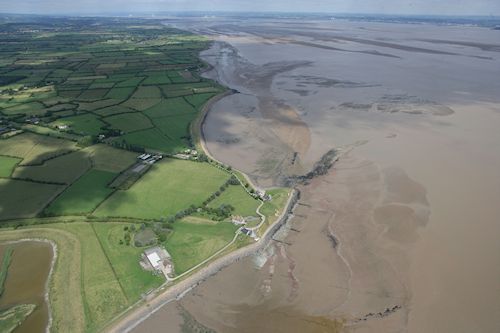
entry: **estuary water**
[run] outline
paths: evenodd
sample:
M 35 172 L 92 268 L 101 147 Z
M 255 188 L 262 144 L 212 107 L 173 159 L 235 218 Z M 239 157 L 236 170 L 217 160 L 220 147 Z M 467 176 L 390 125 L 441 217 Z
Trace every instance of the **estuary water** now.
M 341 21 L 305 21 L 281 19 L 242 20 L 213 18 L 182 23 L 182 27 L 208 35 L 217 42 L 201 56 L 215 68 L 206 75 L 239 92 L 219 101 L 212 108 L 203 127 L 209 151 L 217 158 L 245 172 L 261 186 L 281 186 L 288 176 L 306 173 L 329 149 L 337 149 L 340 159 L 328 173 L 298 187 L 302 195 L 288 230 L 277 236 L 264 252 L 231 265 L 197 287 L 178 302 L 170 304 L 136 328 L 136 332 L 171 332 L 200 329 L 229 332 L 494 332 L 500 329 L 500 86 L 500 31 L 468 26 Z
M 47 280 L 50 272 L 53 254 L 51 245 L 49 243 L 37 241 L 25 241 L 21 242 L 0 244 L 0 256 L 2 256 L 7 247 L 13 247 L 13 253 L 6 280 L 4 286 L 4 292 L 0 298 L 0 309 L 6 309 L 16 305 L 27 304 L 32 304 L 37 305 L 35 309 L 18 328 L 15 329 L 14 333 L 39 333 L 46 332 L 49 318 L 49 310 L 45 298 Z

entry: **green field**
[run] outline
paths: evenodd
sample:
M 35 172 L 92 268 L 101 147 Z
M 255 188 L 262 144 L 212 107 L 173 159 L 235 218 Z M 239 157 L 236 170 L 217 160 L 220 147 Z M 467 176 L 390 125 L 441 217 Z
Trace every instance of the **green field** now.
M 59 131 L 55 129 L 49 127 L 26 124 L 21 127 L 22 129 L 26 131 L 31 132 L 38 134 L 50 136 L 62 139 L 73 140 L 71 141 L 76 141 L 81 137 L 78 135 Z M 60 112 L 57 113 L 61 115 L 62 116 L 64 112 L 64 111 Z M 73 111 L 69 111 L 68 114 L 73 114 Z
M 116 174 L 106 171 L 91 169 L 75 182 L 59 196 L 46 208 L 45 213 L 49 215 L 60 215 L 83 214 L 92 212 L 113 190 L 107 186 L 116 176 Z
M 42 210 L 57 193 L 63 189 L 63 186 L 57 185 L 36 183 L 28 181 L 5 179 L 0 179 L 0 209 L 0 220 L 25 217 L 32 217 Z
M 147 219 L 156 219 L 173 215 L 179 211 L 187 208 L 191 205 L 199 205 L 221 186 L 229 177 L 226 173 L 205 163 L 187 161 L 171 159 L 164 159 L 154 165 L 152 169 L 129 189 L 125 191 L 118 190 L 109 198 L 93 213 L 97 216 L 104 216 L 131 217 Z
M 78 238 L 82 248 L 82 280 L 85 309 L 85 313 L 87 322 L 87 330 L 92 331 L 99 325 L 104 323 L 119 311 L 124 309 L 129 302 L 114 272 L 112 267 L 101 246 L 101 244 L 94 231 L 91 224 L 85 223 L 72 223 L 70 224 L 57 224 L 51 227 L 59 228 L 73 234 Z
M 16 157 L 2 156 L 0 154 L 0 177 L 10 177 L 13 171 L 16 166 L 21 160 L 21 159 Z
M 224 204 L 231 204 L 235 209 L 233 212 L 234 215 L 249 216 L 256 216 L 256 210 L 260 203 L 261 202 L 255 199 L 247 193 L 243 187 L 239 185 L 230 185 L 221 195 L 209 203 L 208 207 L 216 208 Z
M 160 151 L 170 152 L 182 149 L 186 146 L 171 139 L 163 133 L 157 128 L 153 128 L 126 134 L 113 141 L 118 142 L 125 141 L 130 144 L 133 144 L 149 149 Z
M 118 149 L 102 144 L 98 144 L 86 148 L 82 150 L 87 153 L 92 163 L 94 169 L 106 171 L 114 173 L 120 172 L 126 169 L 136 162 L 137 153 L 122 150 Z
M 162 102 L 144 111 L 145 114 L 152 118 L 160 118 L 170 116 L 179 115 L 183 115 L 191 113 L 196 113 L 195 109 L 181 97 L 177 97 L 175 98 L 171 98 L 162 100 Z
M 62 118 L 50 124 L 53 126 L 65 125 L 69 126 L 69 128 L 77 133 L 81 134 L 96 135 L 100 133 L 103 126 L 105 126 L 105 123 L 95 116 L 91 114 L 83 114 L 85 115 L 80 115 Z
M 153 122 L 158 129 L 165 135 L 167 135 L 180 147 L 185 147 L 186 145 L 185 141 L 186 133 L 189 129 L 190 123 L 196 118 L 196 114 L 186 114 L 184 115 L 180 115 L 169 117 L 153 118 Z
M 269 190 L 265 192 L 273 197 L 271 201 L 265 201 L 263 206 L 261 207 L 260 212 L 266 216 L 266 222 L 261 228 L 261 232 L 276 220 L 283 210 L 291 192 L 289 188 L 277 188 Z
M 140 298 L 141 294 L 150 290 L 159 285 L 163 282 L 163 277 L 149 273 L 143 270 L 138 263 L 143 249 L 119 244 L 120 240 L 124 238 L 124 228 L 125 224 L 107 223 L 95 223 L 93 226 L 103 246 L 103 249 L 113 266 L 119 281 L 126 295 L 129 300 L 135 300 Z
M 41 165 L 33 166 L 21 166 L 16 168 L 12 176 L 18 178 L 39 181 L 62 183 L 70 184 L 91 168 L 91 162 L 87 154 L 81 151 L 76 151 L 48 160 Z
M 161 89 L 155 86 L 140 86 L 137 90 L 132 97 L 133 98 L 143 98 L 147 99 L 152 98 L 161 98 Z
M 208 100 L 214 96 L 215 96 L 215 93 L 200 93 L 202 94 L 197 94 L 185 97 L 186 101 L 193 105 L 198 109 L 200 109 Z
M 43 104 L 38 102 L 31 102 L 27 103 L 19 104 L 3 109 L 3 111 L 2 112 L 7 115 L 25 114 L 28 115 L 33 116 L 42 115 L 46 112 L 45 108 Z
M 23 133 L 7 139 L 0 140 L 0 155 L 4 155 L 21 158 L 24 160 L 19 164 L 23 165 L 30 164 L 39 164 L 48 159 L 71 151 L 75 149 L 76 145 L 74 142 L 30 133 Z
M 138 113 L 128 113 L 120 114 L 104 118 L 105 121 L 110 124 L 111 128 L 117 129 L 126 133 L 137 131 L 153 127 L 153 125 L 149 119 L 142 114 L 137 112 Z
M 92 112 L 94 112 L 94 113 L 104 117 L 122 113 L 126 113 L 135 112 L 136 110 L 127 107 L 123 105 L 113 105 L 115 106 L 110 106 L 98 109 Z
M 137 89 L 134 87 L 118 87 L 111 89 L 106 96 L 106 98 L 121 100 L 125 100 L 131 97 L 134 92 Z
M 172 257 L 176 274 L 180 274 L 206 259 L 230 242 L 234 237 L 237 227 L 229 223 L 225 222 L 213 223 L 210 220 L 205 223 L 191 223 L 188 219 L 174 223 L 174 229 L 165 242 L 165 246 Z

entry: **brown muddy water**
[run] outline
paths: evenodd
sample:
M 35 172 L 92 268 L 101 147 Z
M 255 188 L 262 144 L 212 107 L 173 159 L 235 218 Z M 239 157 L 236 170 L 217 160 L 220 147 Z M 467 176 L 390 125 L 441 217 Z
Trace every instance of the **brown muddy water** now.
M 45 298 L 47 279 L 49 275 L 53 255 L 51 246 L 49 243 L 37 241 L 25 241 L 14 243 L 4 243 L 0 244 L 0 257 L 8 246 L 12 247 L 14 251 L 5 284 L 5 289 L 3 294 L 0 298 L 0 309 L 6 309 L 16 305 L 25 304 L 35 304 L 36 308 L 19 327 L 14 330 L 15 333 L 38 333 L 46 332 L 49 319 L 49 310 Z
M 186 23 L 182 27 L 212 36 L 217 42 L 201 56 L 215 68 L 205 74 L 240 92 L 216 102 L 207 118 L 204 127 L 208 150 L 217 158 L 246 172 L 262 186 L 279 185 L 287 176 L 306 172 L 328 150 L 336 147 L 343 155 L 329 173 L 299 187 L 302 195 L 289 226 L 277 235 L 266 251 L 231 265 L 196 288 L 179 301 L 161 310 L 136 328 L 135 332 L 189 332 L 184 325 L 186 315 L 202 329 L 226 332 L 500 332 L 500 79 L 500 32 L 478 27 L 335 21 L 204 19 Z

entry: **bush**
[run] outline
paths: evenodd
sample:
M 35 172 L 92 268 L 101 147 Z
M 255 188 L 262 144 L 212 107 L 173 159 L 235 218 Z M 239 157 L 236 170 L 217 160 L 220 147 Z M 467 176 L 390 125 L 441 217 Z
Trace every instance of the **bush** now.
M 228 181 L 228 184 L 231 185 L 238 185 L 240 184 L 238 179 L 233 175 L 232 175 Z

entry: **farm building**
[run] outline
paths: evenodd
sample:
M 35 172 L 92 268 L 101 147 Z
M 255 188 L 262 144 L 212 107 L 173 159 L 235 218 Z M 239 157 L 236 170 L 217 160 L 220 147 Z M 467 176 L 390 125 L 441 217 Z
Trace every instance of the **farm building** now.
M 257 235 L 254 230 L 245 228 L 244 227 L 240 229 L 240 232 L 247 236 L 248 236 L 252 238 L 256 241 L 258 241 L 260 239 Z
M 174 272 L 173 265 L 170 254 L 164 248 L 157 246 L 146 250 L 145 250 L 143 254 L 149 265 L 155 270 L 161 272 L 165 276 L 167 280 L 173 277 Z

